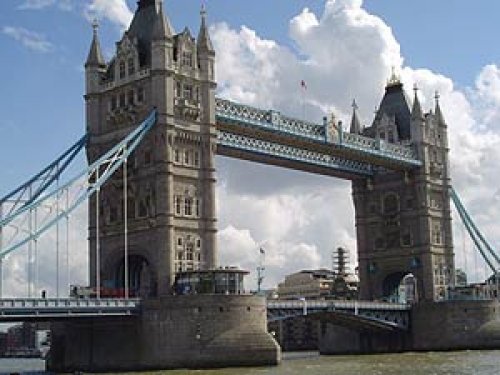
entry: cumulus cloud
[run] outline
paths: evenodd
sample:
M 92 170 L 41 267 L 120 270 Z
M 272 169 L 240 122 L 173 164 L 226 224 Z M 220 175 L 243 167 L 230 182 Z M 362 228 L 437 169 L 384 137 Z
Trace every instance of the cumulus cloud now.
M 59 223 L 59 249 L 56 245 L 57 237 L 55 227 L 39 237 L 36 244 L 32 242 L 31 247 L 32 251 L 31 262 L 28 262 L 29 256 L 29 245 L 27 244 L 6 256 L 3 261 L 3 297 L 15 297 L 28 296 L 28 280 L 31 280 L 32 296 L 39 296 L 42 290 L 46 291 L 48 297 L 55 297 L 57 293 L 57 278 L 59 278 L 59 295 L 63 297 L 67 296 L 69 291 L 68 284 L 88 285 L 88 253 L 87 232 L 81 228 L 87 228 L 87 205 L 83 204 L 74 211 L 69 218 L 69 228 L 65 219 Z M 27 228 L 27 214 L 20 217 L 2 229 L 2 241 L 4 249 L 22 239 L 27 234 L 17 232 L 16 227 Z M 48 201 L 46 204 L 36 210 L 36 221 L 39 228 L 53 218 L 54 210 L 54 202 Z M 8 212 L 9 204 L 5 203 L 3 207 L 4 213 Z M 70 202 L 76 197 L 77 189 L 71 194 Z M 57 267 L 57 256 L 59 252 L 59 267 Z M 31 279 L 28 273 L 31 267 Z
M 12 38 L 23 45 L 25 47 L 31 50 L 38 52 L 45 53 L 49 52 L 53 50 L 53 44 L 48 41 L 44 35 L 21 27 L 5 26 L 2 29 L 2 33 Z
M 331 110 L 345 123 L 349 121 L 351 99 L 356 98 L 359 105 L 363 124 L 371 123 L 373 110 L 380 102 L 391 68 L 395 67 L 411 97 L 413 84 L 418 84 L 420 100 L 427 111 L 433 108 L 435 92 L 439 91 L 441 106 L 449 126 L 450 154 L 453 184 L 460 193 L 474 218 L 494 244 L 499 244 L 500 232 L 494 225 L 500 202 L 500 192 L 495 182 L 500 150 L 500 133 L 497 125 L 500 114 L 500 69 L 494 65 L 487 66 L 479 73 L 475 86 L 465 89 L 456 88 L 452 79 L 429 69 L 411 67 L 404 64 L 399 45 L 390 28 L 382 19 L 367 12 L 362 6 L 362 0 L 327 0 L 322 14 L 318 16 L 306 8 L 289 22 L 289 34 L 295 48 L 291 49 L 264 38 L 245 26 L 236 31 L 223 22 L 212 26 L 212 36 L 217 52 L 217 75 L 220 95 L 233 100 L 265 108 L 273 108 L 283 112 L 318 122 Z M 228 235 L 236 238 L 243 233 L 254 240 L 253 254 L 257 253 L 258 243 L 285 244 L 290 248 L 305 244 L 315 249 L 310 254 L 319 254 L 321 267 L 330 267 L 330 251 L 337 245 L 348 245 L 355 254 L 354 212 L 351 201 L 349 183 L 236 161 L 221 159 L 218 165 L 223 186 L 219 199 L 222 236 L 220 245 L 222 254 L 230 250 L 224 249 Z M 466 265 L 474 280 L 485 276 L 474 267 L 475 251 L 467 240 L 464 255 L 460 224 L 454 219 L 455 241 L 458 267 Z M 303 264 L 289 265 L 284 262 L 279 274 L 290 273 L 314 264 L 307 256 Z M 305 80 L 309 87 L 304 99 L 301 94 L 300 80 Z M 279 259 L 279 249 L 272 246 L 271 253 Z
M 85 16 L 90 20 L 99 19 L 106 19 L 119 26 L 123 30 L 127 28 L 132 20 L 133 14 L 129 8 L 125 0 L 91 0 L 90 3 L 85 5 L 84 12 Z
M 500 192 L 496 178 L 500 156 L 500 68 L 495 65 L 486 66 L 479 72 L 474 86 L 464 89 L 457 88 L 452 79 L 431 70 L 405 65 L 400 47 L 389 26 L 378 17 L 370 14 L 363 8 L 361 0 L 327 0 L 322 14 L 317 15 L 306 9 L 289 21 L 289 34 L 294 48 L 288 48 L 273 40 L 264 38 L 247 26 L 236 30 L 223 23 L 211 26 L 212 38 L 217 51 L 217 76 L 220 96 L 265 108 L 275 108 L 285 113 L 318 121 L 332 109 L 346 124 L 349 120 L 352 98 L 357 98 L 363 124 L 371 123 L 374 108 L 379 104 L 391 67 L 395 66 L 410 94 L 414 83 L 419 86 L 419 96 L 425 110 L 433 108 L 435 91 L 439 91 L 441 104 L 449 129 L 453 183 L 476 222 L 497 249 L 500 244 L 500 231 L 495 224 L 500 205 Z M 259 263 L 259 247 L 266 249 L 266 270 L 265 287 L 273 287 L 287 274 L 303 269 L 331 266 L 331 251 L 339 245 L 351 249 L 351 261 L 356 262 L 356 242 L 350 182 L 319 176 L 218 157 L 217 164 L 219 182 L 217 191 L 220 265 L 236 265 L 252 271 L 250 286 L 256 286 L 255 268 Z M 458 266 L 467 268 L 473 280 L 484 279 L 485 272 L 469 240 L 463 241 L 458 219 L 454 217 L 454 238 Z M 87 13 L 104 17 L 124 28 L 130 21 L 131 13 L 124 0 L 92 0 L 86 9 Z M 86 242 L 83 237 L 81 244 L 72 273 L 85 280 L 87 268 Z M 22 265 L 14 262 L 8 269 L 12 276 L 9 288 L 17 288 L 25 272 Z M 47 275 L 54 275 L 53 260 L 46 259 Z M 300 80 L 306 80 L 308 87 L 307 94 L 302 98 Z M 53 276 L 47 276 L 44 285 L 53 291 Z M 86 227 L 84 212 L 79 227 Z

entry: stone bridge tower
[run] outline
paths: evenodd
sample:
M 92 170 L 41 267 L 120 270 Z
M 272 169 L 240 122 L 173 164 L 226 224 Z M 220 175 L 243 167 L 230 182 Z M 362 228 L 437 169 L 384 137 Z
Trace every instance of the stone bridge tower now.
M 176 35 L 164 11 L 160 0 L 140 0 L 130 27 L 116 45 L 116 54 L 108 63 L 103 59 L 95 26 L 93 41 L 86 64 L 86 124 L 90 139 L 87 150 L 88 162 L 92 162 L 118 142 L 145 118 L 155 108 L 158 113 L 157 123 L 128 161 L 128 203 L 129 281 L 130 289 L 142 295 L 164 295 L 168 293 L 177 271 L 184 270 L 213 268 L 216 264 L 216 235 L 214 155 L 216 150 L 214 61 L 215 55 L 206 24 L 206 14 L 202 12 L 201 27 L 196 40 L 187 28 Z M 121 170 L 101 189 L 99 206 L 100 214 L 100 271 L 96 268 L 96 197 L 89 202 L 90 272 L 91 285 L 96 286 L 96 272 L 100 272 L 101 287 L 124 287 L 124 205 L 123 178 Z
M 447 127 L 436 95 L 436 109 L 424 115 L 416 91 L 411 111 L 401 82 L 393 75 L 386 88 L 385 93 L 372 125 L 363 130 L 363 134 L 384 142 L 413 145 L 422 163 L 421 167 L 409 173 L 379 170 L 374 179 L 353 181 L 353 197 L 356 215 L 356 226 L 359 258 L 360 294 L 361 299 L 379 299 L 394 296 L 403 277 L 411 273 L 416 277 L 418 298 L 428 300 L 439 300 L 446 296 L 448 286 L 454 283 L 454 263 L 449 192 L 450 186 Z M 359 121 L 354 110 L 351 131 L 360 131 Z

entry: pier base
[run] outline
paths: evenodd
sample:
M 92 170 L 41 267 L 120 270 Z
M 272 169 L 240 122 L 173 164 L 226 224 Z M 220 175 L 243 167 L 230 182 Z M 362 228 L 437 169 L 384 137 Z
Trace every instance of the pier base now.
M 87 371 L 92 372 L 152 370 L 184 368 L 215 368 L 241 366 L 277 365 L 281 358 L 281 349 L 266 329 L 267 324 L 265 299 L 254 296 L 214 295 L 193 295 L 189 296 L 176 296 L 144 301 L 140 316 L 127 318 L 98 318 L 52 323 L 52 346 L 47 365 L 48 371 L 61 372 Z
M 415 306 L 412 311 L 412 325 L 413 349 L 422 351 L 476 349 L 500 349 L 500 301 L 445 301 L 447 302 L 421 303 Z

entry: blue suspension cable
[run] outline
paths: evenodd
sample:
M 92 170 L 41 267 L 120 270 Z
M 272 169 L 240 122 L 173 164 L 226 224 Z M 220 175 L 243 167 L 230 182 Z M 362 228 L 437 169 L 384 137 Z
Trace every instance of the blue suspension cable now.
M 148 132 L 156 122 L 157 114 L 154 110 L 144 122 L 104 155 L 68 182 L 57 189 L 45 195 L 40 195 L 38 199 L 24 206 L 12 214 L 0 220 L 0 227 L 4 227 L 22 214 L 30 210 L 40 206 L 49 199 L 55 196 L 56 198 L 78 181 L 84 177 L 88 180 L 99 171 L 99 176 L 78 199 L 65 210 L 58 213 L 54 218 L 44 225 L 41 226 L 32 234 L 5 249 L 0 249 L 0 258 L 4 257 L 8 254 L 16 250 L 30 241 L 37 238 L 73 211 L 104 184 L 124 162 L 136 148 Z M 101 174 L 100 168 L 104 166 L 104 173 Z
M 463 205 L 460 200 L 455 190 L 451 187 L 451 195 L 456 207 L 464 214 L 466 220 L 469 222 L 472 229 L 480 240 L 485 246 L 488 251 L 493 257 L 500 266 L 500 258 L 492 248 L 474 223 L 472 219 Z
M 496 255 L 479 231 L 472 221 L 470 217 L 461 203 L 455 191 L 451 188 L 451 197 L 454 204 L 464 225 L 468 232 L 476 247 L 487 264 L 490 269 L 496 274 L 497 270 L 485 252 L 483 246 L 484 245 L 492 255 L 494 255 L 495 260 L 499 263 Z

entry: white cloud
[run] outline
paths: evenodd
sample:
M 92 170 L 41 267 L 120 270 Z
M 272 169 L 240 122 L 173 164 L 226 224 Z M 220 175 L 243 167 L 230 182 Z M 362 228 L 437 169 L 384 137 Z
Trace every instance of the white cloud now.
M 67 11 L 73 9 L 73 0 L 25 0 L 22 4 L 18 6 L 18 10 L 38 10 L 53 6 L 57 6 L 59 9 Z
M 10 37 L 19 42 L 24 46 L 34 51 L 38 52 L 45 53 L 49 52 L 53 50 L 53 44 L 48 41 L 44 35 L 21 27 L 4 26 L 2 29 L 2 33 Z
M 115 24 L 124 30 L 128 27 L 132 19 L 133 15 L 126 2 L 126 0 L 91 0 L 90 3 L 85 5 L 84 12 L 85 15 L 89 20 L 100 19 L 104 18 Z
M 500 244 L 500 231 L 495 224 L 500 205 L 500 193 L 496 179 L 500 157 L 500 68 L 495 65 L 486 66 L 478 75 L 475 86 L 464 90 L 458 89 L 451 79 L 428 69 L 405 66 L 400 47 L 391 30 L 381 19 L 366 12 L 360 0 L 328 0 L 322 15 L 318 16 L 306 8 L 290 21 L 290 36 L 294 45 L 293 51 L 272 40 L 265 39 L 246 26 L 237 31 L 222 23 L 212 26 L 212 38 L 217 50 L 217 75 L 221 95 L 235 100 L 265 108 L 273 107 L 285 113 L 299 116 L 303 115 L 300 82 L 303 78 L 308 83 L 306 114 L 309 119 L 319 121 L 326 112 L 333 109 L 344 122 L 349 122 L 350 103 L 356 96 L 364 125 L 372 121 L 372 111 L 381 99 L 385 83 L 393 65 L 400 71 L 405 87 L 411 91 L 414 81 L 418 84 L 423 108 L 432 109 L 436 89 L 441 93 L 441 103 L 449 128 L 453 185 L 457 188 L 472 215 L 496 249 Z M 255 288 L 255 269 L 259 260 L 259 246 L 266 248 L 266 272 L 265 287 L 275 286 L 287 274 L 306 268 L 331 267 L 331 251 L 338 246 L 345 246 L 351 250 L 351 259 L 356 260 L 354 216 L 349 182 L 345 181 L 217 157 L 218 185 L 219 248 L 221 265 L 237 265 L 252 272 L 250 286 Z M 86 9 L 123 27 L 128 25 L 131 15 L 125 1 L 113 0 L 106 1 L 92 0 Z M 461 230 L 455 217 L 454 223 L 457 264 L 463 267 L 465 263 L 472 278 L 484 278 L 483 266 L 473 271 L 475 263 L 482 264 L 467 239 L 465 255 L 462 250 Z M 72 272 L 84 281 L 87 272 L 86 241 L 81 237 Z M 25 271 L 14 259 L 9 268 L 9 289 L 19 288 Z M 44 264 L 47 277 L 43 284 L 53 292 L 53 260 L 48 254 Z M 81 213 L 79 228 L 86 227 L 85 213 Z
M 212 26 L 212 36 L 217 52 L 217 73 L 220 95 L 241 102 L 265 108 L 272 108 L 297 116 L 303 116 L 300 82 L 303 78 L 308 84 L 305 113 L 308 119 L 319 122 L 328 111 L 333 110 L 345 123 L 349 121 L 350 105 L 353 98 L 357 99 L 364 124 L 371 123 L 373 110 L 380 101 L 391 67 L 395 66 L 410 93 L 414 83 L 419 85 L 421 102 L 426 110 L 433 108 L 435 90 L 441 93 L 441 106 L 448 124 L 453 184 L 462 196 L 472 215 L 494 245 L 500 245 L 500 230 L 494 226 L 500 202 L 500 192 L 495 181 L 500 157 L 500 130 L 498 126 L 500 115 L 500 69 L 493 65 L 487 66 L 480 72 L 475 87 L 459 90 L 450 78 L 424 68 L 418 69 L 405 65 L 400 47 L 391 30 L 379 17 L 370 14 L 363 8 L 361 0 L 327 0 L 322 16 L 318 17 L 306 8 L 290 21 L 290 36 L 294 46 L 293 50 L 258 35 L 247 26 L 235 31 L 223 22 Z M 330 252 L 335 246 L 347 244 L 355 253 L 354 211 L 352 207 L 349 183 L 267 167 L 263 168 L 243 162 L 222 160 L 218 164 L 224 192 L 219 194 L 221 229 L 236 227 L 255 242 L 253 252 L 257 251 L 256 243 L 286 244 L 290 249 L 305 243 L 321 255 L 321 266 L 329 267 Z M 459 257 L 462 251 L 461 230 L 455 219 L 455 240 L 458 265 L 463 267 L 465 257 Z M 473 270 L 474 249 L 468 244 L 467 249 L 468 269 L 473 278 L 484 277 L 483 271 Z M 282 272 L 294 272 L 313 263 L 305 256 L 303 266 L 284 263 Z M 220 251 L 225 252 L 223 240 Z M 318 200 L 314 205 L 313 195 Z
M 60 222 L 59 253 L 59 289 L 61 297 L 67 296 L 69 289 L 69 284 L 88 285 L 88 258 L 87 235 L 86 231 L 81 229 L 87 227 L 87 205 L 83 204 L 70 216 L 69 239 L 69 270 L 70 282 L 68 283 L 68 275 L 66 243 L 66 225 L 64 221 Z M 57 274 L 56 249 L 56 231 L 52 229 L 38 239 L 37 247 L 38 251 L 37 262 L 35 262 L 35 248 L 33 243 L 32 274 L 32 281 L 33 295 L 39 296 L 42 290 L 47 291 L 47 296 L 56 297 Z M 9 297 L 28 296 L 28 244 L 7 256 L 3 263 L 3 297 Z M 5 246 L 14 233 L 11 226 L 4 228 L 3 237 Z M 40 224 L 47 213 L 42 210 L 37 210 L 37 216 Z M 35 264 L 38 264 L 38 284 L 35 291 Z M 20 237 L 15 237 L 17 241 Z

